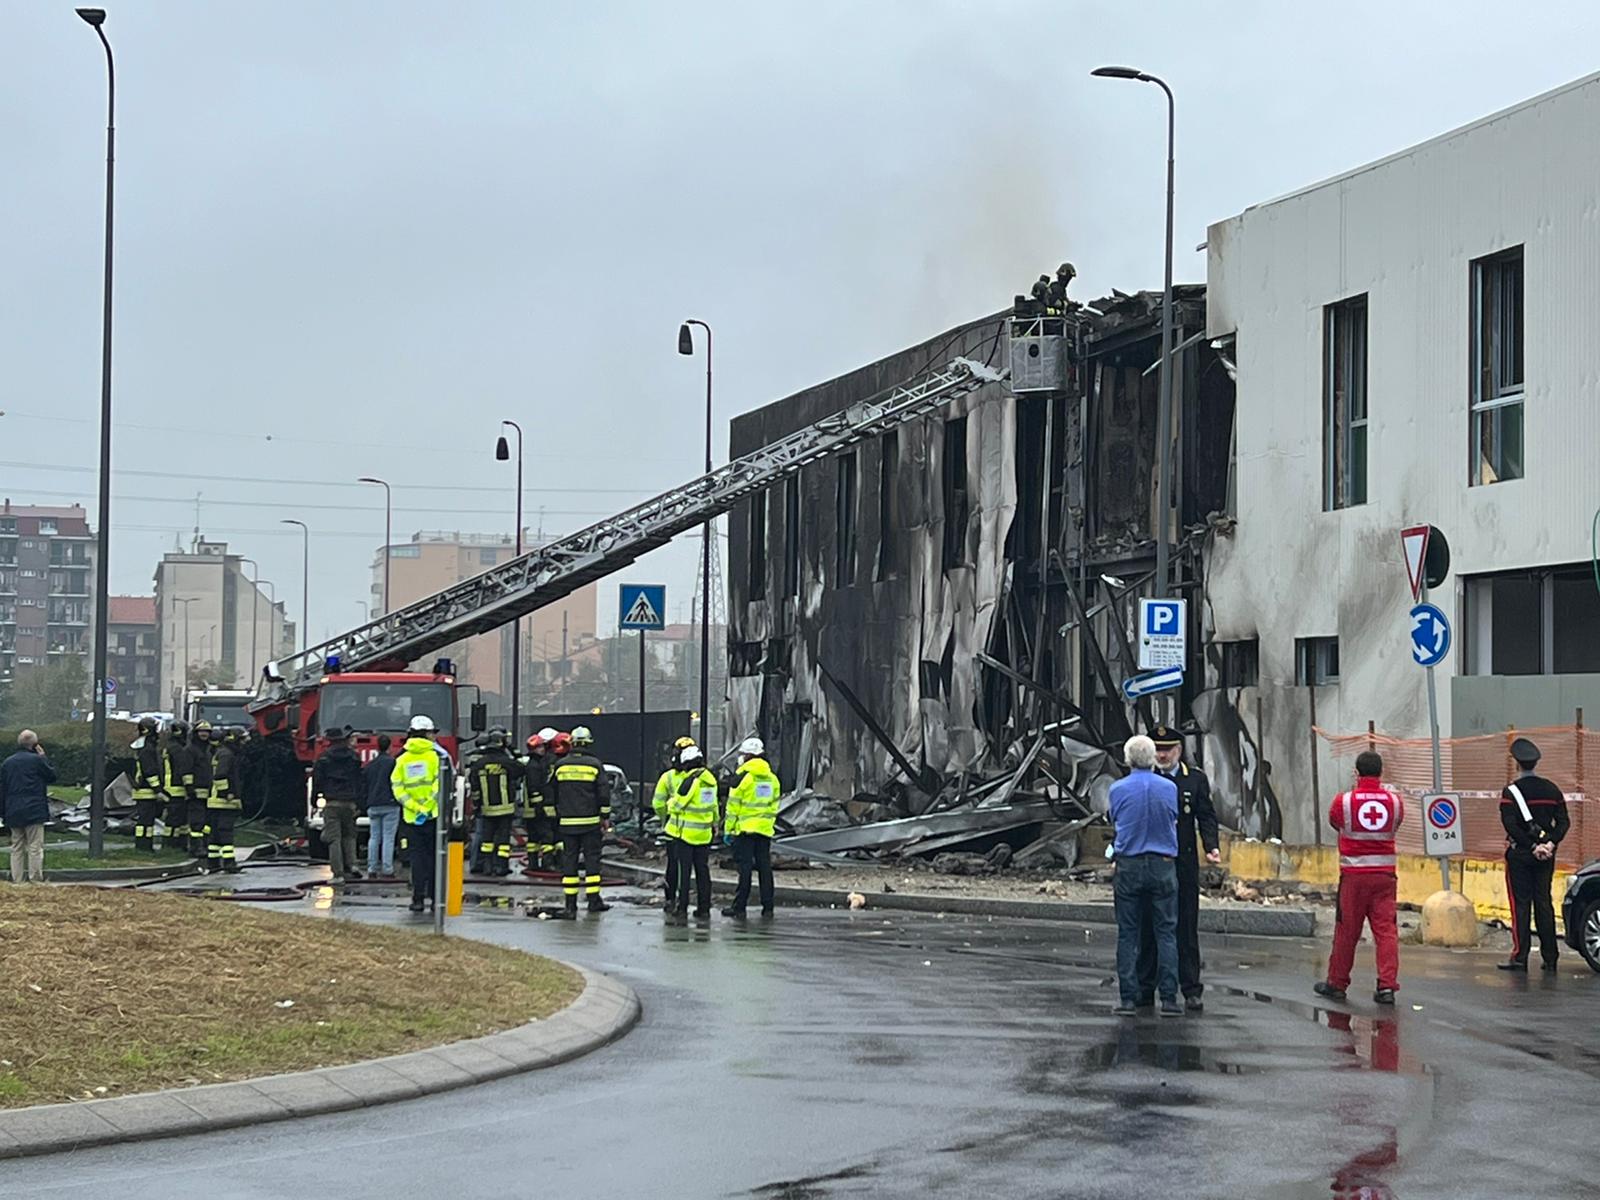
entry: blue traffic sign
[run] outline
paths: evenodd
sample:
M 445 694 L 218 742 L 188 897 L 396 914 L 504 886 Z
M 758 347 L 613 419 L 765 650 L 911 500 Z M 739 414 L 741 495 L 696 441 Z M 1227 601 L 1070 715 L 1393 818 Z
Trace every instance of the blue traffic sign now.
M 658 631 L 665 629 L 666 591 L 665 585 L 624 584 L 619 587 L 619 629 L 628 631 L 637 630 Z
M 1183 686 L 1184 672 L 1179 667 L 1166 670 L 1153 672 L 1124 678 L 1121 686 L 1124 696 L 1131 701 L 1150 694 Z
M 1414 661 L 1420 666 L 1431 667 L 1442 661 L 1448 654 L 1451 642 L 1451 629 L 1445 614 L 1435 605 L 1425 603 L 1414 606 L 1410 611 L 1410 636 Z

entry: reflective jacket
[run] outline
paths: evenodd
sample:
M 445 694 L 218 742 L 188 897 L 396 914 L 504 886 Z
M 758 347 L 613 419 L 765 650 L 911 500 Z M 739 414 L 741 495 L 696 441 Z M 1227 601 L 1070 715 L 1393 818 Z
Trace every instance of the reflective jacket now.
M 737 767 L 739 779 L 729 793 L 725 825 L 728 835 L 751 834 L 773 837 L 781 789 L 777 778 L 764 758 L 754 757 Z
M 208 808 L 240 810 L 241 806 L 240 789 L 241 757 L 233 745 L 222 744 L 217 750 L 213 763 L 213 780 L 207 804 Z
M 682 777 L 682 772 L 675 769 L 669 769 L 661 773 L 656 783 L 652 799 L 652 808 L 657 817 L 663 821 L 665 832 L 668 810 L 668 801 L 670 794 Z M 676 836 L 668 831 L 666 836 Z
M 170 740 L 165 752 L 165 770 L 163 776 L 163 789 L 169 799 L 177 800 L 186 798 L 194 784 L 194 750 L 187 741 Z
M 210 796 L 214 779 L 214 756 L 217 746 L 208 739 L 204 741 L 192 739 L 190 744 L 192 780 L 189 792 L 191 799 L 207 802 Z
M 575 750 L 559 760 L 552 773 L 551 792 L 559 824 L 562 829 L 582 830 L 599 825 L 610 817 L 611 780 L 599 759 L 585 752 Z
M 162 778 L 163 758 L 156 736 L 152 734 L 144 734 L 130 746 L 135 751 L 134 800 L 154 800 L 162 789 Z
M 1362 777 L 1352 791 L 1336 796 L 1329 808 L 1328 823 L 1339 833 L 1338 847 L 1341 873 L 1360 873 L 1395 874 L 1397 857 L 1394 837 L 1404 818 L 1404 806 L 1401 797 L 1378 779 Z
M 716 777 L 704 767 L 692 770 L 668 773 L 673 778 L 665 804 L 667 815 L 664 830 L 667 836 L 679 839 L 688 845 L 706 845 L 712 841 L 718 813 L 718 791 Z
M 403 751 L 396 759 L 391 776 L 392 792 L 401 805 L 403 822 L 409 825 L 420 825 L 439 816 L 440 755 L 432 739 L 412 736 L 407 739 Z
M 505 749 L 492 749 L 484 752 L 470 767 L 471 784 L 478 803 L 478 811 L 485 817 L 510 816 L 515 812 L 521 773 L 521 764 Z

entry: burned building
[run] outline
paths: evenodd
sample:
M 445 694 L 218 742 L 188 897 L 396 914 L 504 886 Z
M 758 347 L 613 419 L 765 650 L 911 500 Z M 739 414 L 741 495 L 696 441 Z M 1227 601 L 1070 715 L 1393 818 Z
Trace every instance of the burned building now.
M 1124 703 L 1119 683 L 1135 671 L 1131 627 L 1137 596 L 1150 591 L 1154 573 L 1160 293 L 1142 292 L 1047 310 L 1028 305 L 977 320 L 735 419 L 731 453 L 741 456 L 959 356 L 1014 371 L 927 418 L 812 466 L 745 503 L 730 515 L 730 726 L 764 738 L 787 789 L 811 788 L 838 801 L 871 794 L 914 814 L 965 793 L 966 783 L 1022 762 L 1045 734 L 1093 747 L 1114 745 L 1153 713 Z M 1177 289 L 1171 537 L 1175 594 L 1198 596 L 1201 542 L 1211 524 L 1228 520 L 1234 393 L 1230 363 L 1205 340 L 1204 288 Z M 1190 635 L 1190 686 L 1158 699 L 1163 717 L 1188 721 L 1199 706 L 1200 638 Z

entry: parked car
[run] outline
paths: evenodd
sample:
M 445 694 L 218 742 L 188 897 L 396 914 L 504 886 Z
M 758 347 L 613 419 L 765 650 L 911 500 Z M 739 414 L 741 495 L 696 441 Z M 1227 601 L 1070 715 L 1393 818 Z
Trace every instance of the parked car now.
M 1600 973 L 1600 859 L 1586 864 L 1568 878 L 1566 894 L 1562 903 L 1562 915 L 1566 940 L 1571 948 L 1578 952 L 1593 970 Z

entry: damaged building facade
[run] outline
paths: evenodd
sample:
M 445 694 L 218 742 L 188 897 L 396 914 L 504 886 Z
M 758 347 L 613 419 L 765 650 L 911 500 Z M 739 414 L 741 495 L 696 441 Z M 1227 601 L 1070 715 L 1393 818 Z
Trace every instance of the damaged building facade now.
M 1144 292 L 1053 309 L 1049 320 L 1015 319 L 1011 311 L 980 319 L 733 420 L 730 446 L 736 458 L 960 356 L 997 367 L 1018 366 L 1011 380 L 986 384 L 932 416 L 806 469 L 733 510 L 729 523 L 731 727 L 763 736 L 787 790 L 806 789 L 840 802 L 865 797 L 889 803 L 883 815 L 952 807 L 988 790 L 1001 775 L 1017 798 L 1070 791 L 1086 802 L 1077 769 L 1154 715 L 1124 702 L 1119 683 L 1134 672 L 1132 627 L 1137 597 L 1150 592 L 1155 559 L 1155 473 L 1160 293 Z M 1198 595 L 1207 530 L 1228 518 L 1234 394 L 1230 363 L 1206 341 L 1204 288 L 1180 287 L 1177 291 L 1172 541 L 1176 593 Z M 1221 748 L 1220 808 L 1230 824 L 1259 823 L 1260 790 L 1242 728 Z M 1185 689 L 1157 701 L 1186 722 L 1204 703 L 1199 690 Z M 1191 679 L 1201 680 L 1198 626 L 1191 631 Z M 1052 364 L 1040 379 L 1039 353 Z
M 1312 729 L 1424 739 L 1429 733 L 1425 673 L 1411 661 L 1408 614 L 1413 602 L 1398 535 L 1405 526 L 1429 523 L 1445 532 L 1451 551 L 1451 573 L 1431 595 L 1455 627 L 1454 647 L 1439 668 L 1439 724 L 1447 738 L 1574 723 L 1578 709 L 1600 714 L 1600 592 L 1596 586 L 1593 533 L 1600 511 L 1600 219 L 1600 76 L 1591 76 L 1400 153 L 1222 221 L 1208 231 L 1208 332 L 1238 364 L 1237 521 L 1212 537 L 1203 590 L 1212 692 L 1258 740 L 1284 804 L 1281 825 L 1285 840 L 1312 842 L 1319 823 L 1319 798 L 1349 779 L 1350 762 L 1334 758 Z

